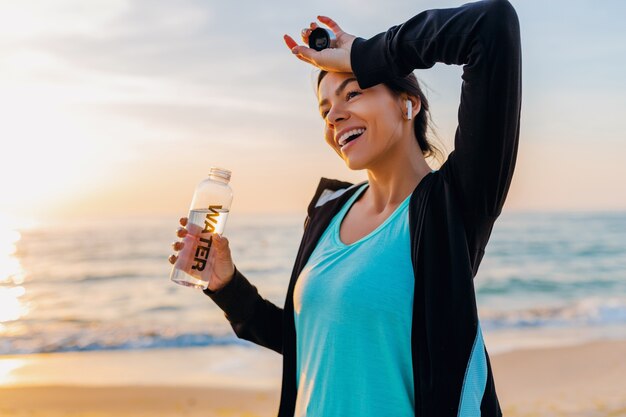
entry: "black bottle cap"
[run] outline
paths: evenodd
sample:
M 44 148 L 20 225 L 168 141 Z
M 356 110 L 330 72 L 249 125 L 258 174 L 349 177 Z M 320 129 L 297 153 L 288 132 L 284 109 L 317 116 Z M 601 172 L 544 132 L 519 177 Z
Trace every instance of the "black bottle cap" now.
M 336 38 L 333 32 L 327 29 L 320 27 L 318 27 L 312 31 L 309 36 L 309 47 L 318 51 L 321 51 L 322 49 L 329 48 L 331 40 Z

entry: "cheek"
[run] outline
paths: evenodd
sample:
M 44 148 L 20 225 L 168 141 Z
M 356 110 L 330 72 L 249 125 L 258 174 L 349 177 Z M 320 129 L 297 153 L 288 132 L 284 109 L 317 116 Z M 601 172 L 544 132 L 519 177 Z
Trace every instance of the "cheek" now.
M 401 117 L 396 114 L 393 110 L 387 109 L 381 109 L 380 113 L 378 113 L 376 118 L 372 122 L 372 128 L 380 139 L 387 138 L 398 133 L 402 122 Z
M 325 128 L 324 134 L 325 140 L 330 146 L 334 146 L 334 133 L 332 130 L 332 129 Z

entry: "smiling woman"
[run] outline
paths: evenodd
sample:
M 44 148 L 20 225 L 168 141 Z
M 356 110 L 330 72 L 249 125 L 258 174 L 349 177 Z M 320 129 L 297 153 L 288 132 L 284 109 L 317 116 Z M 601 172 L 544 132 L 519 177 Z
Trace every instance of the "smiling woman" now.
M 318 19 L 336 34 L 336 45 L 319 51 L 299 45 L 286 34 L 283 39 L 298 58 L 322 69 L 317 94 L 325 124 L 325 141 L 339 154 L 351 170 L 367 170 L 368 180 L 360 184 L 322 177 L 307 210 L 303 236 L 287 290 L 283 308 L 263 298 L 237 267 L 229 283 L 208 295 L 223 310 L 237 336 L 283 354 L 283 375 L 279 416 L 332 415 L 412 415 L 424 417 L 502 416 L 477 310 L 474 281 L 496 218 L 501 212 L 514 169 L 518 143 L 521 100 L 521 52 L 519 23 L 515 9 L 507 0 L 483 0 L 454 7 L 425 10 L 367 40 L 347 33 L 332 19 L 318 15 Z M 424 160 L 430 149 L 425 139 L 427 102 L 411 72 L 432 67 L 437 63 L 463 65 L 463 79 L 454 149 L 439 170 L 433 170 Z M 301 31 L 306 45 L 308 30 Z

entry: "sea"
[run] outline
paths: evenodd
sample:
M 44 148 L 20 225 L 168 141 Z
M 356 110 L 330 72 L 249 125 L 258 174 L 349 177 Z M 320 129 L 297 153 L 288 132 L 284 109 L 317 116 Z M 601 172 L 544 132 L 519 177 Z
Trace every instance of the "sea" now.
M 179 224 L 177 215 L 159 215 L 64 221 L 21 228 L 0 230 L 0 355 L 15 355 L 37 353 L 119 350 L 182 349 L 208 347 L 266 349 L 237 337 L 220 308 L 202 291 L 173 283 L 169 277 L 172 267 L 168 260 Z M 497 220 L 477 275 L 474 279 L 479 318 L 489 353 L 503 352 L 521 348 L 571 345 L 605 339 L 626 339 L 626 212 L 505 212 Z M 240 214 L 232 212 L 223 234 L 229 239 L 234 262 L 264 298 L 282 308 L 302 233 L 305 214 Z

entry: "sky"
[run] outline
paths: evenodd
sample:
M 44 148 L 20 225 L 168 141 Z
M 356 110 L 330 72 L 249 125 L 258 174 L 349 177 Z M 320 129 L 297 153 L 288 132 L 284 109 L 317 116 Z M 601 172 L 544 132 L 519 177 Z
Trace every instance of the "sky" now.
M 366 39 L 404 21 L 425 9 L 460 6 L 464 1 L 387 0 L 376 2 L 326 0 L 302 3 L 282 1 L 261 2 L 104 0 L 0 1 L 0 218 L 44 222 L 53 219 L 93 218 L 132 215 L 186 215 L 196 184 L 206 177 L 212 165 L 232 170 L 233 213 L 304 213 L 321 176 L 355 182 L 366 179 L 366 171 L 351 171 L 324 141 L 314 85 L 317 69 L 292 55 L 281 37 L 287 33 L 300 42 L 299 32 L 320 14 L 334 18 L 346 32 Z M 626 65 L 626 3 L 615 0 L 599 2 L 575 0 L 512 0 L 521 24 L 523 89 L 520 141 L 516 170 L 503 211 L 542 210 L 626 210 L 626 139 L 626 82 L 622 72 Z M 426 90 L 437 135 L 447 152 L 452 151 L 460 93 L 462 67 L 438 63 L 433 68 L 414 72 Z

